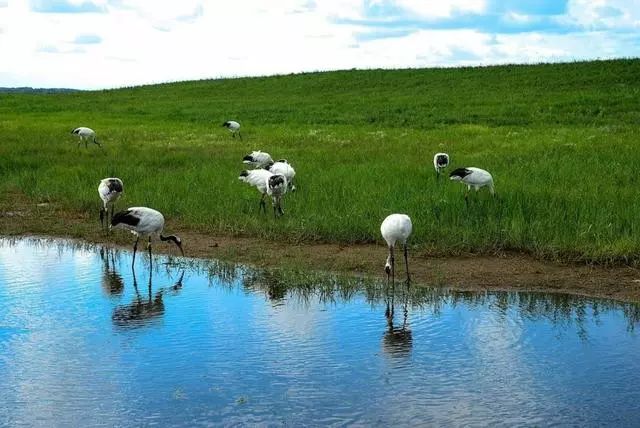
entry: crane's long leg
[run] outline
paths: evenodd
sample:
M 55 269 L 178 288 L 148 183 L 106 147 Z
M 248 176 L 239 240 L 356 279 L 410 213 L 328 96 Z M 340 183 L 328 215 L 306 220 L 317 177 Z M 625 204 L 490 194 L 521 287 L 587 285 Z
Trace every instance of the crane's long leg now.
M 105 227 L 104 221 L 105 213 L 105 212 L 104 207 L 100 209 L 100 217 L 101 227 L 104 231 Z
M 261 197 L 260 204 L 260 208 L 262 212 L 266 214 L 266 204 L 264 200 L 266 193 L 263 193 Z
M 241 142 L 243 139 L 239 131 L 238 132 L 238 137 L 239 135 Z
M 395 266 L 394 247 L 390 245 L 390 253 L 391 269 L 392 289 L 392 293 L 395 294 Z
M 150 262 L 150 272 L 152 269 L 152 248 L 151 241 L 152 243 L 151 236 L 149 236 L 148 245 L 148 250 Z
M 135 261 L 136 251 L 137 253 L 137 247 L 139 239 L 139 235 L 138 235 L 134 244 L 133 250 L 132 265 L 132 269 L 133 269 Z
M 408 265 L 408 251 L 406 243 L 404 246 L 404 254 L 406 271 L 407 279 L 407 284 L 411 283 L 410 282 L 410 277 Z

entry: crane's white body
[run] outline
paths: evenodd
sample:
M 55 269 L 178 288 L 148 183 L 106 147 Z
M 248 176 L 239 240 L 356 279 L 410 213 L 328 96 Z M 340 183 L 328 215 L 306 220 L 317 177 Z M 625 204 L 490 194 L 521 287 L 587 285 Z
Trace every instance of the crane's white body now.
M 282 159 L 266 167 L 271 173 L 276 174 L 284 175 L 286 177 L 289 189 L 292 192 L 296 190 L 294 180 L 296 173 L 294 169 L 286 160 Z
M 274 210 L 274 215 L 280 214 L 281 215 L 283 214 L 282 203 L 282 199 L 285 193 L 287 192 L 288 184 L 286 176 L 282 174 L 274 174 L 267 178 L 267 194 L 272 197 L 272 202 Z
M 232 134 L 232 135 L 235 138 L 236 133 L 242 140 L 242 137 L 240 133 L 240 124 L 236 121 L 231 120 L 229 121 L 224 122 L 222 126 L 227 128 Z
M 412 223 L 410 217 L 404 214 L 391 214 L 385 218 L 380 227 L 381 233 L 386 242 L 389 247 L 394 247 L 398 241 L 404 245 L 406 245 L 407 240 L 412 231 Z
M 266 211 L 264 199 L 267 193 L 268 186 L 268 182 L 269 178 L 274 175 L 270 171 L 263 169 L 256 169 L 254 170 L 247 170 L 240 173 L 239 179 L 247 183 L 252 186 L 256 187 L 261 194 L 260 206 L 261 210 Z
M 272 157 L 268 153 L 260 151 L 254 151 L 243 158 L 243 163 L 251 165 L 257 168 L 261 168 L 265 167 L 274 163 Z
M 158 211 L 154 209 L 146 207 L 131 207 L 127 209 L 126 217 L 131 219 L 124 218 L 125 221 L 119 223 L 112 227 L 128 230 L 136 236 L 141 236 L 158 237 L 163 231 L 165 220 L 162 214 Z M 137 222 L 133 220 L 137 218 Z
M 87 145 L 87 141 L 90 141 L 96 145 L 100 146 L 100 144 L 96 138 L 96 134 L 94 130 L 90 128 L 86 127 L 79 127 L 74 129 L 71 133 L 78 136 L 79 140 L 78 145 L 82 142 L 86 143 L 85 144 L 85 148 Z
M 477 191 L 483 187 L 488 187 L 489 191 L 492 195 L 495 194 L 494 184 L 492 175 L 486 170 L 474 167 L 467 167 L 465 168 L 458 168 L 450 174 L 450 179 L 453 181 L 459 181 L 467 185 L 467 192 L 473 188 Z
M 164 228 L 165 220 L 162 214 L 158 211 L 154 209 L 146 207 L 131 207 L 126 210 L 116 213 L 111 222 L 111 228 L 119 228 L 131 231 L 136 237 L 133 254 L 132 266 L 134 265 L 138 241 L 141 236 L 148 236 L 149 240 L 148 243 L 149 254 L 151 257 L 151 244 L 153 236 L 163 241 L 172 240 L 184 255 L 181 238 L 174 235 L 164 237 L 162 234 Z
M 234 133 L 239 131 L 240 127 L 240 124 L 236 121 L 230 120 L 232 121 L 226 121 L 224 125 L 229 131 Z
M 104 219 L 105 213 L 108 214 L 109 208 L 111 206 L 111 220 L 113 217 L 115 207 L 115 203 L 120 197 L 123 191 L 123 182 L 118 178 L 113 177 L 107 178 L 101 180 L 98 187 L 98 193 L 103 203 L 103 206 L 100 211 L 100 219 L 103 230 L 105 227 Z
M 387 244 L 389 252 L 385 265 L 385 270 L 389 276 L 389 274 L 394 275 L 395 269 L 394 248 L 399 241 L 404 247 L 404 253 L 407 276 L 407 281 L 409 281 L 408 259 L 407 252 L 407 240 L 412 231 L 412 223 L 410 217 L 405 214 L 391 214 L 384 219 L 380 227 L 381 233 Z
M 252 186 L 256 187 L 260 193 L 265 194 L 267 193 L 267 183 L 269 178 L 274 174 L 269 171 L 264 169 L 257 169 L 251 170 L 243 171 L 238 179 L 247 183 Z
M 106 211 L 109 206 L 113 205 L 120 197 L 123 191 L 123 185 L 122 181 L 118 178 L 113 177 L 111 178 L 106 178 L 101 180 L 98 187 L 98 193 L 100 197 L 103 202 L 103 206 Z
M 433 164 L 437 174 L 440 174 L 444 169 L 448 167 L 450 160 L 448 153 L 444 153 L 440 152 L 442 153 L 436 153 L 434 156 L 433 160 Z

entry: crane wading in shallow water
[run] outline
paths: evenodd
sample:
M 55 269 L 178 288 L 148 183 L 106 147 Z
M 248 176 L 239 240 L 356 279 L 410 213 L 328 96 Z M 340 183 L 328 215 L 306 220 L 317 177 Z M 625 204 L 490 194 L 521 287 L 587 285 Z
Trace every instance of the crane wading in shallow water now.
M 408 261 L 407 240 L 412 231 L 412 223 L 410 217 L 404 214 L 391 214 L 385 218 L 380 227 L 381 233 L 387 244 L 389 252 L 385 265 L 385 271 L 387 274 L 387 278 L 391 277 L 393 285 L 395 281 L 395 265 L 394 248 L 398 242 L 402 243 L 404 248 L 404 253 L 407 281 L 407 285 L 410 280 L 410 276 L 408 266 Z
M 233 138 L 235 138 L 236 134 L 239 136 L 242 141 L 242 137 L 240 133 L 240 124 L 235 121 L 231 120 L 223 123 L 222 126 L 228 129 L 231 133 Z
M 114 214 L 115 203 L 119 198 L 123 191 L 123 182 L 118 178 L 113 177 L 111 178 L 106 178 L 100 181 L 98 188 L 98 192 L 100 197 L 103 202 L 103 206 L 100 211 L 100 217 L 101 225 L 104 230 L 108 223 L 104 221 L 105 217 L 105 213 L 108 215 L 109 206 L 111 206 L 111 213 L 110 220 L 113 220 Z
M 119 228 L 131 231 L 136 237 L 133 250 L 132 268 L 134 265 L 138 242 L 141 236 L 148 236 L 148 252 L 151 259 L 151 245 L 152 237 L 156 236 L 162 241 L 172 241 L 180 250 L 182 255 L 184 256 L 181 239 L 174 235 L 162 236 L 165 221 L 163 216 L 159 211 L 145 207 L 132 207 L 115 214 L 111 222 L 110 228 Z
M 465 193 L 465 200 L 467 202 L 469 193 L 472 187 L 475 188 L 476 192 L 483 187 L 488 187 L 490 194 L 495 195 L 494 185 L 492 176 L 488 171 L 474 167 L 467 167 L 465 168 L 459 168 L 450 173 L 450 180 L 455 181 L 459 181 L 466 185 L 467 189 Z
M 101 143 L 97 140 L 95 131 L 90 128 L 86 127 L 78 127 L 71 131 L 71 134 L 77 135 L 79 137 L 78 148 L 84 140 L 85 146 L 87 149 L 87 144 L 89 140 L 93 143 L 97 145 L 102 149 Z

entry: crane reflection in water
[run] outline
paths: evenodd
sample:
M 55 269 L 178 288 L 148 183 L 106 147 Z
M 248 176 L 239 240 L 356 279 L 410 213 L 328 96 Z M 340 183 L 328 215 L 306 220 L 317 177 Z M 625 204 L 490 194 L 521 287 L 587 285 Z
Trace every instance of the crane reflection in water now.
M 413 344 L 413 340 L 412 333 L 408 325 L 408 313 L 409 291 L 410 284 L 407 280 L 406 286 L 402 286 L 401 305 L 403 314 L 401 323 L 395 324 L 395 287 L 392 287 L 390 294 L 387 286 L 385 297 L 385 315 L 387 326 L 382 339 L 382 348 L 385 353 L 392 357 L 408 357 L 411 352 Z
M 149 269 L 149 278 L 147 288 L 147 293 L 140 293 L 136 276 L 135 269 L 132 269 L 133 285 L 135 292 L 134 299 L 128 304 L 116 306 L 113 311 L 112 320 L 115 326 L 122 328 L 134 328 L 144 326 L 160 320 L 165 311 L 164 295 L 169 293 L 174 294 L 178 293 L 182 288 L 185 271 L 183 269 L 176 282 L 171 286 L 158 289 L 154 294 L 152 290 L 152 284 L 153 270 Z
M 117 271 L 115 266 L 116 264 L 116 251 L 114 248 L 106 247 L 101 247 L 99 252 L 103 265 L 101 284 L 104 291 L 108 296 L 121 296 L 124 290 L 124 281 L 121 275 Z

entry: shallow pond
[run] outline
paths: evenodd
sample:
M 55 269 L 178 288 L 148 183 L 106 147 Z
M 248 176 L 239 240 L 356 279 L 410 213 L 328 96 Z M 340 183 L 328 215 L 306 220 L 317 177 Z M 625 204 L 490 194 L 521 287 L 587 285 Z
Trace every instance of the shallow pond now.
M 396 285 L 394 294 L 381 283 L 298 272 L 264 271 L 218 262 L 154 257 L 151 269 L 149 257 L 139 257 L 132 272 L 130 252 L 57 240 L 28 239 L 0 241 L 0 426 L 65 426 L 216 425 L 245 424 L 310 426 L 343 425 L 597 425 L 638 426 L 640 422 L 640 340 L 636 332 L 640 311 L 636 305 L 571 296 L 534 293 L 469 293 Z

